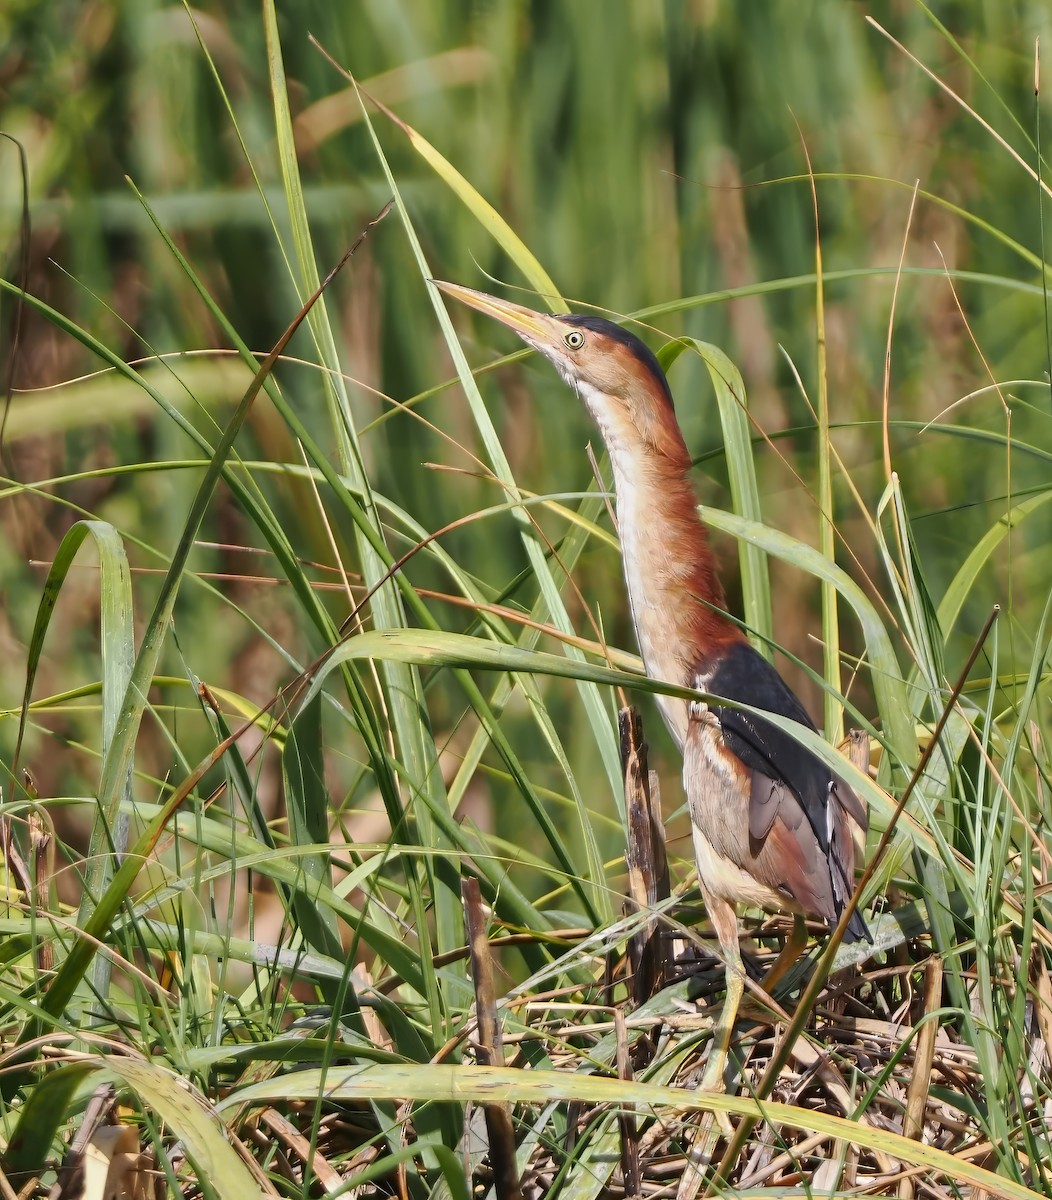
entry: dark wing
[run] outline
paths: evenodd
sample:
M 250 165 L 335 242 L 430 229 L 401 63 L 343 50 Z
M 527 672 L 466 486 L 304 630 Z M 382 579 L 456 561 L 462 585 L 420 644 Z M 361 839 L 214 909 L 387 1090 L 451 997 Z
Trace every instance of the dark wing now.
M 759 840 L 766 837 L 781 806 L 786 788 L 796 797 L 823 851 L 828 851 L 832 825 L 829 803 L 833 798 L 865 829 L 866 812 L 851 788 L 838 778 L 820 759 L 775 724 L 747 712 L 713 704 L 712 710 L 720 722 L 725 744 L 753 773 L 749 820 L 750 836 Z M 707 674 L 706 688 L 711 694 L 751 705 L 789 719 L 816 730 L 807 712 L 773 667 L 750 644 L 743 642 L 731 646 L 721 657 L 715 670 Z

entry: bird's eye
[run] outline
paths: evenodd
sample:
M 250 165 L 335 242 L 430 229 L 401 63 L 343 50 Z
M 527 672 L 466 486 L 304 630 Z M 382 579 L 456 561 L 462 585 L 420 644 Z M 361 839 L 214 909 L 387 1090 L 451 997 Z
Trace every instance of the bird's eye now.
M 585 339 L 584 335 L 578 330 L 573 330 L 564 335 L 564 342 L 567 347 L 573 350 L 579 349 L 584 345 Z

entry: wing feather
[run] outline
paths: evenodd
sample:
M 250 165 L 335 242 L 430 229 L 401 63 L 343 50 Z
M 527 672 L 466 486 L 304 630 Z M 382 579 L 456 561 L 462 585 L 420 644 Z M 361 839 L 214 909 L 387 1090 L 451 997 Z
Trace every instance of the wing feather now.
M 750 835 L 762 840 L 781 810 L 787 816 L 785 788 L 797 799 L 823 851 L 829 851 L 831 826 L 829 804 L 832 799 L 865 828 L 865 810 L 851 788 L 826 766 L 818 757 L 775 724 L 751 713 L 714 704 L 711 711 L 719 719 L 726 745 L 753 773 L 750 800 Z M 806 710 L 775 669 L 746 642 L 732 645 L 721 657 L 715 669 L 705 674 L 706 689 L 716 696 L 745 703 L 795 721 L 814 731 L 815 727 Z
M 765 840 L 779 813 L 784 792 L 784 785 L 757 770 L 752 770 L 751 775 L 749 814 L 749 836 L 753 841 L 760 842 Z

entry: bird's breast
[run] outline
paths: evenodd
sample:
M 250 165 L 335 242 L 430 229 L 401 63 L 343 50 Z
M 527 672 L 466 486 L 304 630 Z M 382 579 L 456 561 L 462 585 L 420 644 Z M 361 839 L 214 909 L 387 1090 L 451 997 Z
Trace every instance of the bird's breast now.
M 681 579 L 667 547 L 662 541 L 659 530 L 648 528 L 637 512 L 624 519 L 619 505 L 619 525 L 627 592 L 638 645 L 648 675 L 654 679 L 684 686 L 688 685 L 695 652 L 687 633 L 692 628 L 691 609 L 698 604 Z M 682 747 L 688 718 L 687 702 L 675 697 L 657 696 L 658 706 L 677 744 Z

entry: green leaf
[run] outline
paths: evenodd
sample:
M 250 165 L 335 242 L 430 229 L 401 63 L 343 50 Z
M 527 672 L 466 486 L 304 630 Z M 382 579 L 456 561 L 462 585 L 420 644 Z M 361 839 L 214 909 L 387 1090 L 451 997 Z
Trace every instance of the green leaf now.
M 41 1175 L 48 1167 L 54 1155 L 56 1137 L 60 1126 L 65 1122 L 73 1101 L 97 1067 L 92 1062 L 79 1062 L 49 1071 L 39 1079 L 29 1093 L 25 1103 L 18 1112 L 14 1130 L 5 1149 L 5 1171 L 12 1176 L 26 1174 Z
M 356 541 L 363 577 L 370 591 L 369 605 L 377 627 L 399 628 L 407 624 L 397 584 L 388 577 L 389 556 L 379 552 L 375 543 L 383 540 L 382 525 L 373 500 L 327 308 L 322 300 L 309 317 L 321 361 L 328 369 L 324 375 L 332 429 L 342 470 L 360 495 L 373 535 L 356 526 Z M 406 808 L 414 813 L 420 828 L 420 839 L 425 846 L 448 846 L 441 828 L 432 821 L 431 812 L 447 802 L 435 744 L 417 674 L 402 664 L 393 663 L 383 666 L 384 705 L 395 732 L 406 794 Z M 292 223 L 301 286 L 316 287 L 317 269 L 297 158 L 274 0 L 264 0 L 263 10 L 276 135 L 286 199 Z M 409 883 L 418 911 L 433 905 L 435 912 L 434 929 L 438 954 L 451 953 L 464 942 L 458 874 L 429 859 L 413 866 Z M 445 997 L 434 982 L 428 964 L 433 956 L 423 947 L 426 991 L 434 1029 L 451 1035 Z M 388 788 L 396 793 L 402 786 L 392 762 L 374 754 L 373 769 L 390 774 Z M 418 923 L 418 934 L 425 942 L 429 937 L 429 922 Z
M 60 593 L 77 552 L 86 537 L 92 537 L 99 557 L 102 677 L 102 746 L 103 761 L 113 744 L 129 684 L 135 657 L 132 595 L 130 570 L 122 539 L 112 525 L 95 519 L 76 522 L 64 535 L 45 580 L 27 655 L 27 675 L 14 756 L 17 761 L 25 730 L 36 675 L 48 627 Z M 83 878 L 84 889 L 77 921 L 82 926 L 112 877 L 115 862 L 127 849 L 128 817 L 120 812 L 120 806 L 130 801 L 132 793 L 132 768 L 129 760 L 117 782 L 112 804 L 96 806 Z M 93 965 L 93 986 L 98 996 L 108 992 L 111 969 L 109 959 L 102 956 Z
M 486 231 L 518 267 L 552 313 L 565 313 L 570 310 L 551 278 L 504 218 L 430 142 L 374 97 L 370 97 L 373 103 L 407 135 L 412 146 L 463 203 Z
M 321 697 L 316 697 L 301 709 L 290 729 L 282 755 L 282 771 L 289 824 L 289 835 L 293 844 L 303 845 L 312 843 L 329 846 L 329 794 L 325 784 L 321 721 Z M 294 892 L 293 909 L 307 944 L 323 955 L 338 959 L 343 954 L 340 932 L 332 909 L 317 902 L 319 889 L 332 890 L 330 857 L 326 851 L 299 857 L 302 873 Z
M 683 338 L 664 347 L 659 360 L 670 365 L 679 352 L 673 348 L 687 346 L 695 350 L 705 363 L 714 387 L 721 422 L 733 511 L 748 520 L 760 522 L 763 517 L 757 482 L 744 384 L 740 373 L 727 355 L 716 346 L 693 338 Z M 770 661 L 773 626 L 769 575 L 765 552 L 751 540 L 741 539 L 739 549 L 744 621 L 747 627 L 758 635 L 757 649 Z
M 507 1069 L 434 1063 L 423 1066 L 375 1064 L 331 1068 L 323 1073 L 308 1069 L 240 1089 L 219 1103 L 220 1113 L 239 1106 L 313 1100 L 323 1087 L 328 1100 L 409 1099 L 418 1103 L 443 1100 L 460 1103 L 546 1105 L 555 1101 L 610 1105 L 619 1110 L 631 1104 L 659 1117 L 663 1110 L 719 1112 L 762 1119 L 775 1128 L 784 1125 L 821 1134 L 888 1155 L 902 1163 L 922 1167 L 1007 1200 L 1040 1200 L 1039 1194 L 1019 1184 L 979 1167 L 969 1160 L 878 1127 L 807 1108 L 716 1093 L 564 1071 Z
M 862 590 L 844 571 L 814 548 L 786 534 L 737 515 L 701 506 L 702 519 L 711 526 L 758 545 L 766 551 L 833 585 L 853 609 L 863 631 L 873 686 L 882 723 L 882 738 L 894 756 L 900 772 L 907 777 L 917 759 L 916 737 L 906 688 L 891 641 L 874 607 Z

